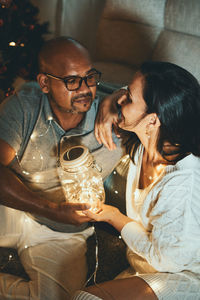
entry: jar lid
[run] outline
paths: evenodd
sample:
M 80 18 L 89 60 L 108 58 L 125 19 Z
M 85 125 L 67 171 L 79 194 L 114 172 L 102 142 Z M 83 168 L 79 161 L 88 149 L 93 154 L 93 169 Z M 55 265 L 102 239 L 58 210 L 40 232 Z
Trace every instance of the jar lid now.
M 69 148 L 64 152 L 61 154 L 60 159 L 61 166 L 69 168 L 77 167 L 82 165 L 87 161 L 89 153 L 89 151 L 87 147 L 80 145 L 76 146 L 74 146 Z

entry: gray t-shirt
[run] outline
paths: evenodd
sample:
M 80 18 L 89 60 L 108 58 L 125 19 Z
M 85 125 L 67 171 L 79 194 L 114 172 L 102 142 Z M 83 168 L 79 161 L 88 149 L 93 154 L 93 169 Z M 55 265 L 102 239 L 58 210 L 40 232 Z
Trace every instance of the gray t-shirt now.
M 39 86 L 36 82 L 31 82 L 23 85 L 21 89 L 16 94 L 5 100 L 0 106 L 0 138 L 6 142 L 16 151 L 16 155 L 10 167 L 22 180 L 29 188 L 51 201 L 58 202 L 66 201 L 65 199 L 58 174 L 59 162 L 59 152 L 72 145 L 85 145 L 92 153 L 97 163 L 102 169 L 102 176 L 104 180 L 111 172 L 124 152 L 120 144 L 120 140 L 113 134 L 113 139 L 118 146 L 116 150 L 112 151 L 107 150 L 104 146 L 99 144 L 96 139 L 94 133 L 94 123 L 100 99 L 96 97 L 90 109 L 86 114 L 84 120 L 75 128 L 65 132 L 53 117 L 52 111 L 46 94 L 43 94 Z M 86 225 L 78 226 L 62 224 L 40 216 L 33 216 L 39 223 L 44 224 L 55 230 L 65 232 L 76 232 L 84 229 Z

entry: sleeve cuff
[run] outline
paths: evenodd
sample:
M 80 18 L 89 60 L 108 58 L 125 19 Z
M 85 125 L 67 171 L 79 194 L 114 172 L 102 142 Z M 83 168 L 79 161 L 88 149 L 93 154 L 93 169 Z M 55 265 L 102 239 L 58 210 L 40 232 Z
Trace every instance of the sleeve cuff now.
M 121 231 L 121 235 L 122 237 L 129 247 L 131 247 L 132 244 L 136 242 L 142 238 L 144 238 L 148 235 L 147 234 L 144 228 L 139 224 L 133 221 L 128 223 L 123 227 Z

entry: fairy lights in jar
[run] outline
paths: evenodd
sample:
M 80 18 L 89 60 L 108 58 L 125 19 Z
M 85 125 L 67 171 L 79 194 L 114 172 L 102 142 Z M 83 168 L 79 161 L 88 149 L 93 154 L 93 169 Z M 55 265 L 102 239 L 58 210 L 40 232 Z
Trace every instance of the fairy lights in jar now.
M 85 146 L 80 145 L 71 147 L 65 151 L 60 155 L 60 163 L 61 167 L 59 170 L 59 175 L 66 199 L 66 201 L 76 203 L 89 203 L 93 212 L 97 212 L 101 208 L 101 204 L 105 201 L 105 196 L 103 184 L 100 172 L 100 168 L 96 164 L 93 157 L 89 151 Z

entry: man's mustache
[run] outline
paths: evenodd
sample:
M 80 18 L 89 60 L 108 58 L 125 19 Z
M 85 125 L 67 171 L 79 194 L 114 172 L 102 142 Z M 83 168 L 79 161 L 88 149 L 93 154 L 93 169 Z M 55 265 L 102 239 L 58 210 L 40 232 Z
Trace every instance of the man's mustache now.
M 82 93 L 77 95 L 71 98 L 73 99 L 70 100 L 74 101 L 72 100 L 77 100 L 90 97 L 92 98 L 92 93 L 90 92 L 86 93 Z

